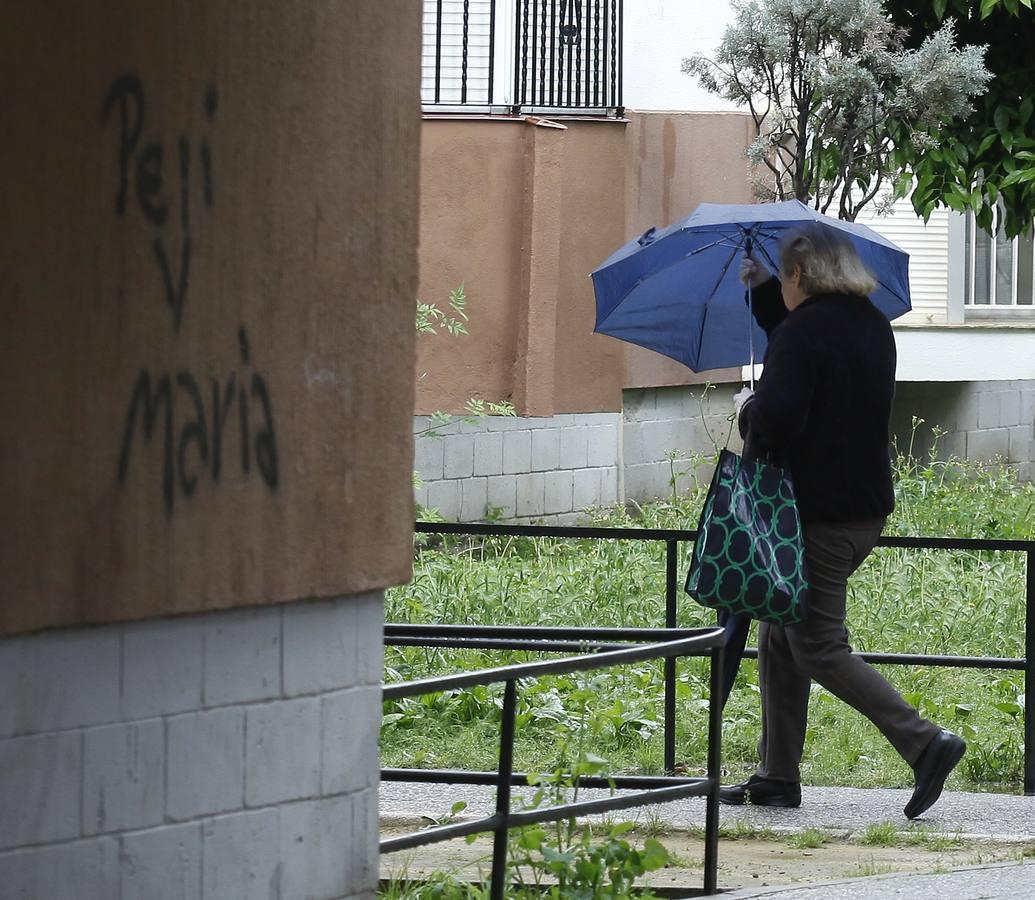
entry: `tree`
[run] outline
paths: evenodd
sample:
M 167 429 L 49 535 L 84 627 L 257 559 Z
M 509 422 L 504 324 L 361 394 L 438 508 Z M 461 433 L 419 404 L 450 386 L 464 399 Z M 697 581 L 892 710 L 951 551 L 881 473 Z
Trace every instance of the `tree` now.
M 1035 16 L 1031 0 L 888 0 L 887 6 L 896 24 L 910 29 L 909 45 L 916 46 L 948 17 L 955 17 L 960 40 L 987 44 L 986 64 L 995 77 L 969 117 L 949 124 L 942 130 L 936 151 L 925 153 L 903 142 L 896 159 L 907 175 L 900 185 L 900 194 L 913 188 L 912 201 L 917 212 L 926 218 L 940 204 L 961 212 L 971 209 L 981 227 L 990 232 L 1001 226 L 1010 238 L 1030 228 L 1035 215 L 1035 117 L 1030 96 L 1035 79 Z
M 742 0 L 733 4 L 736 19 L 726 30 L 713 60 L 698 54 L 683 61 L 683 72 L 697 77 L 705 89 L 747 107 L 760 131 L 748 154 L 756 169 L 756 188 L 761 199 L 798 199 L 825 213 L 833 208 L 841 219 L 854 220 L 861 208 L 883 194 L 901 171 L 894 150 L 907 140 L 919 152 L 937 147 L 937 134 L 945 124 L 969 115 L 972 99 L 982 93 L 990 77 L 983 64 L 983 47 L 957 47 L 953 22 L 947 21 L 914 48 L 905 47 L 906 32 L 892 23 L 881 0 Z

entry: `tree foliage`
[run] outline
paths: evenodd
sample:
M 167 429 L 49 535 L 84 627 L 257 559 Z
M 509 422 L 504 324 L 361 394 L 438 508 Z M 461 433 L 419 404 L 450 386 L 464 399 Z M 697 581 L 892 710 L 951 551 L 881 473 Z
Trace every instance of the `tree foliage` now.
M 713 60 L 699 54 L 684 60 L 683 71 L 697 77 L 705 89 L 748 108 L 760 132 L 748 155 L 755 165 L 757 193 L 764 199 L 798 199 L 852 221 L 863 206 L 879 197 L 900 172 L 895 147 L 907 141 L 919 152 L 937 149 L 937 134 L 945 124 L 970 115 L 972 99 L 982 93 L 989 79 L 980 46 L 957 47 L 954 23 L 946 21 L 915 48 L 906 47 L 906 31 L 892 23 L 881 0 L 742 0 L 733 4 L 735 20 L 726 30 Z
M 1002 226 L 1010 237 L 1030 228 L 1035 215 L 1035 111 L 1031 94 L 1035 79 L 1035 16 L 1032 0 L 888 0 L 887 7 L 897 25 L 910 29 L 909 46 L 916 46 L 950 17 L 956 20 L 960 40 L 987 44 L 986 65 L 995 77 L 969 117 L 946 125 L 934 153 L 903 142 L 896 161 L 911 176 L 901 182 L 900 193 L 913 188 L 912 201 L 917 212 L 926 217 L 942 203 L 958 211 L 972 210 L 980 226 L 989 231 Z

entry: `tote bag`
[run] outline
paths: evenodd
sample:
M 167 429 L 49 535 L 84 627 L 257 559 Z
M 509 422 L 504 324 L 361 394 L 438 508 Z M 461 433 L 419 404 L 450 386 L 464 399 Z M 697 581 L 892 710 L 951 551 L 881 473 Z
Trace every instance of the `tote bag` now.
M 803 620 L 807 614 L 809 592 L 805 561 L 803 535 L 792 478 L 787 470 L 760 460 L 743 459 L 725 448 L 721 454 L 704 504 L 685 589 L 692 598 L 706 607 L 779 625 L 793 625 Z

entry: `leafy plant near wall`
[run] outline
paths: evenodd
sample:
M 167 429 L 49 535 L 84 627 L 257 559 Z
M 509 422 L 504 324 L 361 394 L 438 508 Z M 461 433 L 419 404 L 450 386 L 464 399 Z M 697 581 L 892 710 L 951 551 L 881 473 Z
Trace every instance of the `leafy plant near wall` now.
M 916 212 L 926 218 L 940 204 L 960 212 L 971 210 L 982 228 L 992 232 L 998 207 L 1000 224 L 1010 238 L 1030 228 L 1035 215 L 1035 118 L 1031 89 L 1035 79 L 1035 16 L 1032 0 L 887 0 L 887 7 L 895 23 L 910 30 L 906 45 L 915 47 L 953 18 L 961 41 L 987 45 L 986 63 L 994 78 L 970 115 L 947 124 L 940 133 L 938 147 L 927 148 L 902 141 L 896 152 L 896 164 L 904 170 L 899 192 L 913 188 L 912 202 Z
M 449 293 L 448 309 L 443 309 L 435 304 L 416 301 L 415 327 L 419 336 L 443 335 L 453 338 L 469 335 L 467 307 L 468 300 L 463 282 Z M 432 412 L 427 427 L 415 431 L 415 438 L 441 438 L 444 434 L 444 429 L 461 424 L 477 425 L 489 416 L 516 416 L 516 411 L 510 400 L 488 401 L 474 397 L 466 399 L 463 414 L 454 415 L 439 411 Z M 417 513 L 420 518 L 434 520 L 438 518 L 435 512 L 426 508 L 420 508 Z M 418 489 L 422 483 L 419 472 L 413 471 L 413 486 Z M 428 374 L 424 373 L 418 377 L 423 380 Z
M 761 199 L 796 199 L 847 220 L 854 220 L 860 210 L 890 187 L 905 164 L 895 149 L 910 144 L 915 154 L 938 152 L 940 131 L 949 123 L 962 119 L 972 112 L 971 100 L 983 93 L 991 76 L 983 64 L 984 47 L 957 47 L 955 25 L 948 20 L 913 49 L 905 47 L 906 31 L 893 25 L 882 0 L 745 0 L 734 3 L 735 20 L 726 30 L 712 60 L 699 54 L 683 60 L 683 72 L 696 77 L 705 89 L 748 109 L 758 128 L 758 137 L 749 149 L 749 158 L 755 167 L 756 191 Z

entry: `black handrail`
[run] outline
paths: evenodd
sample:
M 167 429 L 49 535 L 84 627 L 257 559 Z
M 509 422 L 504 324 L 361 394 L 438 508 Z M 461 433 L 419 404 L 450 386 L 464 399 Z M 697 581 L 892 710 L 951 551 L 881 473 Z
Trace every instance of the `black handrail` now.
M 472 773 L 454 773 L 458 782 L 495 784 L 497 791 L 494 815 L 472 821 L 445 825 L 381 841 L 380 852 L 386 854 L 477 833 L 494 832 L 490 890 L 491 900 L 504 900 L 508 833 L 512 828 L 674 800 L 691 796 L 706 797 L 704 894 L 717 893 L 718 816 L 721 748 L 721 698 L 720 685 L 724 639 L 722 629 L 695 629 L 690 636 L 671 641 L 561 659 L 507 666 L 384 686 L 383 699 L 390 700 L 478 685 L 505 682 L 498 772 L 477 774 L 481 780 L 471 780 Z M 711 657 L 707 775 L 703 778 L 636 778 L 636 784 L 629 784 L 630 779 L 579 778 L 581 786 L 639 787 L 636 792 L 515 812 L 510 811 L 510 786 L 527 782 L 527 776 L 513 772 L 513 745 L 516 713 L 517 681 L 526 678 L 588 670 L 708 652 Z M 388 769 L 381 772 L 384 780 L 431 780 L 420 776 L 434 775 L 436 781 L 449 780 L 450 773 Z
M 1024 744 L 1023 792 L 1035 797 L 1035 719 L 1030 700 L 1035 691 L 1035 540 L 938 537 L 882 536 L 877 546 L 952 551 L 991 551 L 1024 553 L 1026 557 L 1025 657 L 1021 658 L 981 657 L 895 653 L 858 653 L 867 662 L 898 665 L 920 665 L 1024 671 L 1025 698 L 1023 718 Z M 415 526 L 415 533 L 466 536 L 625 540 L 664 542 L 666 546 L 666 628 L 654 630 L 658 633 L 676 636 L 676 601 L 678 597 L 678 544 L 696 540 L 696 529 L 637 528 L 418 522 Z M 386 625 L 386 643 L 468 648 L 562 650 L 567 649 L 556 642 L 574 638 L 555 629 L 537 629 L 540 637 L 555 644 L 530 646 L 537 630 L 521 627 L 521 635 L 493 626 L 403 626 Z M 664 770 L 671 774 L 675 768 L 676 675 L 674 657 L 665 663 Z M 580 628 L 577 639 L 585 649 L 605 649 L 606 643 L 624 640 L 615 630 Z M 422 629 L 429 628 L 456 628 L 460 630 L 434 633 Z M 408 627 L 422 630 L 407 634 L 394 630 Z M 744 656 L 757 657 L 757 649 L 747 648 Z

